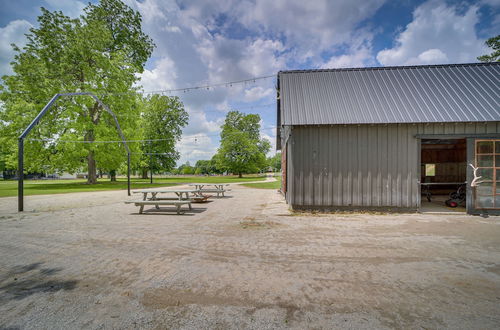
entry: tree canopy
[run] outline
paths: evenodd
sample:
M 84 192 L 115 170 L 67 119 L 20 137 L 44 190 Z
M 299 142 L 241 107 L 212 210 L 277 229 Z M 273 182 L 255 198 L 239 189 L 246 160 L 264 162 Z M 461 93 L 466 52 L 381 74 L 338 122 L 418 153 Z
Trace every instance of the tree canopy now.
M 195 165 L 196 169 L 195 174 L 211 174 L 218 173 L 217 171 L 216 164 L 211 160 L 198 160 Z
M 495 37 L 489 38 L 485 43 L 488 47 L 492 48 L 493 52 L 490 54 L 484 55 L 477 57 L 478 60 L 482 62 L 496 62 L 500 61 L 500 34 Z
M 280 171 L 281 169 L 281 152 L 277 152 L 274 156 L 267 158 L 267 166 L 272 169 L 276 171 Z
M 144 140 L 149 140 L 142 143 L 142 149 L 143 155 L 141 159 L 140 167 L 144 169 L 151 169 L 154 171 L 169 171 L 174 168 L 180 155 L 175 148 L 175 143 L 181 138 L 182 132 L 182 127 L 186 126 L 188 122 L 188 115 L 178 97 L 170 97 L 157 95 L 153 95 L 143 99 L 143 111 L 141 119 L 141 128 L 143 132 L 142 136 Z
M 238 111 L 232 111 L 227 114 L 224 125 L 222 127 L 220 146 L 215 157 L 219 168 L 238 175 L 241 177 L 243 173 L 254 173 L 266 166 L 266 154 L 270 148 L 270 142 L 260 137 L 260 116 L 256 114 L 244 114 Z
M 5 160 L 9 168 L 16 168 L 17 147 L 16 139 L 47 102 L 57 93 L 86 91 L 95 93 L 116 114 L 127 139 L 139 138 L 138 120 L 142 103 L 136 92 L 135 84 L 154 48 L 154 43 L 141 29 L 141 15 L 118 0 L 102 0 L 97 4 L 89 4 L 79 18 L 73 19 L 60 12 L 51 12 L 43 8 L 38 20 L 38 27 L 31 28 L 27 35 L 27 44 L 22 49 L 14 45 L 16 53 L 12 66 L 14 74 L 2 77 L 0 99 L 3 103 L 0 113 L 0 121 L 5 122 L 0 139 L 8 156 Z M 88 183 L 95 183 L 97 166 L 105 170 L 116 170 L 127 159 L 122 144 L 72 143 L 57 142 L 67 140 L 93 141 L 98 140 L 120 140 L 112 119 L 97 102 L 87 96 L 78 96 L 60 100 L 29 135 L 38 140 L 25 143 L 26 171 L 64 171 L 73 172 L 84 169 L 88 170 Z M 133 151 L 139 151 L 139 146 L 132 145 Z

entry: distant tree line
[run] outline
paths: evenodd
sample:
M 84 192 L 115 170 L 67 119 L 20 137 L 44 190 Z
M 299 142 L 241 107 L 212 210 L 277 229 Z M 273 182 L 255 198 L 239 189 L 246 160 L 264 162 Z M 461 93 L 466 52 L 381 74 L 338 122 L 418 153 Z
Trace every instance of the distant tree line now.
M 171 174 L 182 175 L 218 175 L 227 173 L 230 174 L 240 174 L 238 173 L 227 172 L 224 167 L 219 167 L 216 155 L 209 160 L 198 160 L 193 167 L 189 162 L 182 164 L 170 172 Z M 249 172 L 247 173 L 273 172 L 277 172 L 281 170 L 281 153 L 277 152 L 274 156 L 267 157 L 263 167 L 262 167 L 255 171 Z

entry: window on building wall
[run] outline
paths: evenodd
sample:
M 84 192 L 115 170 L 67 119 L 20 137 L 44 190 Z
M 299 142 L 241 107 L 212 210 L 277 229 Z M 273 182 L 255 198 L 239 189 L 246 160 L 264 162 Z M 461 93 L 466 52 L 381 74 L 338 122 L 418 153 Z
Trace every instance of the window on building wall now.
M 436 174 L 436 164 L 425 164 L 425 176 L 435 176 Z
M 475 206 L 479 209 L 500 209 L 500 140 L 476 140 L 476 158 L 477 176 L 480 177 L 479 183 L 476 187 L 476 193 Z

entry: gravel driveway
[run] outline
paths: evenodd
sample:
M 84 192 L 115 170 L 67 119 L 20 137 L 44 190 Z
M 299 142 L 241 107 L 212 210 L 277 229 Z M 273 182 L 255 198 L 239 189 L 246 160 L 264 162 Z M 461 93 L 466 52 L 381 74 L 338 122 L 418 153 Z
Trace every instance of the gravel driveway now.
M 230 197 L 217 199 L 205 204 L 194 204 L 195 212 L 182 215 L 160 212 L 139 215 L 137 206 L 123 204 L 126 193 L 119 191 L 26 197 L 26 213 L 16 214 L 15 198 L 0 198 L 0 328 L 45 329 L 183 328 L 248 329 L 313 328 L 405 328 L 500 329 L 500 218 L 484 218 L 461 215 L 379 214 L 348 214 L 322 215 L 290 213 L 280 194 L 273 190 L 259 190 L 234 185 Z

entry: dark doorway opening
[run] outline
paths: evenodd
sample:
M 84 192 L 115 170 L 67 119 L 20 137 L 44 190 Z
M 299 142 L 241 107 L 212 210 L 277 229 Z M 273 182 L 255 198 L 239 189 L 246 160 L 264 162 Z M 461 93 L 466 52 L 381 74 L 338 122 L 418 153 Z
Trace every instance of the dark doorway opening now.
M 466 212 L 466 205 L 465 196 L 466 192 L 467 162 L 467 147 L 465 139 L 421 139 L 421 167 L 420 171 L 421 193 L 421 212 Z

